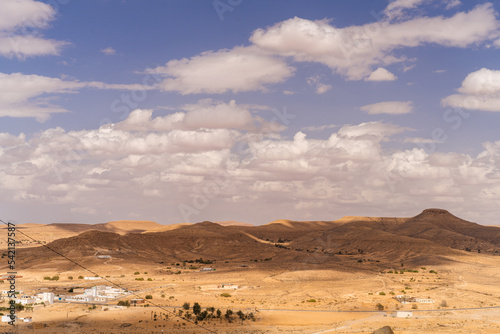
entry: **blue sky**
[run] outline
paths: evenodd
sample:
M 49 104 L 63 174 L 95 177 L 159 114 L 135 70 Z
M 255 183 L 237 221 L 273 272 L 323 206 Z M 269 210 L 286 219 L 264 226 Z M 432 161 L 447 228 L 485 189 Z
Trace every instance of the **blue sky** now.
M 411 216 L 428 207 L 442 207 L 464 218 L 487 224 L 497 224 L 497 201 L 500 194 L 500 139 L 497 128 L 500 106 L 500 35 L 499 4 L 485 1 L 433 0 L 355 1 L 264 1 L 230 0 L 202 1 L 7 0 L 0 3 L 0 196 L 5 218 L 21 222 L 100 222 L 113 219 L 150 219 L 162 223 L 234 220 L 262 224 L 278 218 L 334 220 L 344 215 L 372 215 Z

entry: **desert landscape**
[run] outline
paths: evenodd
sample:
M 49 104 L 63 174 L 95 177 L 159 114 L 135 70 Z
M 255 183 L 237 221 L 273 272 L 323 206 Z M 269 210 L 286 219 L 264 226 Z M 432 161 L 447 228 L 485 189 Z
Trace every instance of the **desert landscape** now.
M 278 220 L 259 226 L 235 222 L 205 222 L 164 226 L 148 221 L 116 221 L 103 224 L 24 224 L 16 226 L 18 238 L 16 258 L 18 277 L 16 281 L 17 302 L 26 304 L 15 314 L 19 319 L 17 329 L 23 332 L 50 333 L 144 333 L 323 333 L 370 333 L 387 325 L 396 333 L 498 333 L 500 329 L 500 298 L 499 271 L 500 227 L 485 226 L 463 220 L 442 209 L 427 209 L 415 216 L 406 218 L 349 216 L 330 221 L 302 221 Z M 53 293 L 54 302 L 29 302 L 32 296 Z M 114 290 L 113 296 L 92 293 L 92 289 Z M 0 306 L 8 307 L 8 298 L 4 296 Z M 8 332 L 11 325 L 2 322 L 2 330 Z M 7 251 L 3 238 L 3 259 Z M 2 264 L 1 271 L 8 272 L 7 266 Z M 5 225 L 0 233 L 7 234 Z

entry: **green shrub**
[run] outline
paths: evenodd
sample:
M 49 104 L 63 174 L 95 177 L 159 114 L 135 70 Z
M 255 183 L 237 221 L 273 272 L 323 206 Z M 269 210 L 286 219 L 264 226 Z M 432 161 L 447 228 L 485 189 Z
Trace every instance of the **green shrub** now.
M 146 294 L 145 299 L 153 299 L 152 295 L 147 295 Z
M 224 297 L 230 297 L 232 296 L 228 293 L 223 293 L 219 296 Z
M 139 275 L 141 273 L 137 271 L 133 273 L 135 274 L 133 275 Z
M 316 302 L 316 299 L 312 299 L 314 298 L 307 300 L 307 302 Z
M 383 295 L 382 296 L 386 295 L 385 292 L 379 292 L 379 295 Z

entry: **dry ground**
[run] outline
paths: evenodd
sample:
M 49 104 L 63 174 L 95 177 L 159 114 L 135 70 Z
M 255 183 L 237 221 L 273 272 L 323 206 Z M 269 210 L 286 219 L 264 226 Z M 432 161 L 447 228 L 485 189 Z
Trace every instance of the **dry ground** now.
M 33 271 L 19 270 L 18 288 L 28 293 L 40 292 L 43 288 L 62 293 L 70 287 L 86 287 L 97 284 L 117 285 L 137 292 L 138 297 L 152 294 L 151 307 L 131 307 L 125 310 L 103 310 L 99 304 L 95 310 L 88 310 L 89 305 L 58 303 L 48 306 L 35 308 L 34 312 L 19 312 L 20 317 L 33 316 L 33 324 L 19 324 L 17 330 L 21 333 L 151 333 L 207 333 L 211 331 L 221 333 L 367 333 L 389 324 L 397 333 L 500 333 L 500 257 L 488 255 L 466 254 L 455 258 L 456 263 L 444 266 L 424 266 L 415 269 L 419 273 L 390 274 L 377 272 L 366 263 L 366 270 L 349 272 L 339 268 L 325 268 L 312 264 L 301 264 L 291 268 L 280 269 L 280 263 L 266 262 L 247 262 L 248 267 L 241 267 L 242 262 L 217 263 L 215 272 L 203 272 L 180 268 L 181 274 L 165 274 L 166 265 L 144 267 L 121 260 L 97 260 L 91 269 L 106 279 L 92 282 L 77 279 L 78 275 L 93 276 L 83 269 L 58 273 L 59 262 L 49 262 Z M 212 306 L 224 311 L 229 308 L 235 311 L 254 312 L 257 321 L 235 321 L 229 325 L 226 321 L 215 320 L 198 323 L 202 328 L 174 315 L 185 302 L 201 304 L 202 308 Z M 403 294 L 403 290 L 407 295 L 435 299 L 435 304 L 418 304 L 412 319 L 392 318 L 389 313 L 397 309 L 412 310 L 412 305 L 400 305 L 390 293 Z M 236 290 L 223 290 L 214 288 L 221 283 L 231 283 L 241 286 Z M 169 314 L 168 320 L 152 321 L 152 312 Z M 61 279 L 57 282 L 44 280 L 43 276 L 59 275 Z M 0 332 L 10 330 L 9 325 L 1 323 Z M 461 310 L 461 308 L 499 307 L 488 309 Z M 384 305 L 384 312 L 377 312 L 377 303 Z M 446 300 L 445 310 L 439 305 Z M 225 291 L 231 297 L 221 297 Z M 145 281 L 136 281 L 141 276 Z M 131 327 L 120 327 L 129 323 Z M 137 270 L 141 275 L 134 275 Z

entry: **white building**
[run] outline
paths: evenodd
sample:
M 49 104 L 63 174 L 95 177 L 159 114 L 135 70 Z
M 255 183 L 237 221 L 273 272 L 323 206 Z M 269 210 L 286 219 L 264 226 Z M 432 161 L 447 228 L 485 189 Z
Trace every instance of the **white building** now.
M 100 280 L 103 278 L 99 277 L 84 277 L 85 280 Z
M 199 271 L 213 271 L 216 269 L 207 267 L 205 268 L 203 268 Z
M 1 319 L 2 322 L 9 322 L 13 320 L 11 318 L 10 315 L 3 315 Z
M 434 303 L 434 300 L 430 299 L 416 298 L 415 297 L 415 302 L 420 303 Z
M 46 304 L 53 304 L 54 302 L 55 294 L 52 292 L 43 292 L 43 293 L 36 295 L 39 296 L 40 300 Z
M 411 311 L 397 311 L 392 314 L 393 317 L 402 318 L 404 318 L 413 317 L 413 312 Z
M 15 299 L 15 303 L 20 303 L 18 304 L 25 305 L 32 304 L 36 303 L 36 299 L 32 297 L 28 296 L 24 296 L 29 298 L 19 298 Z

